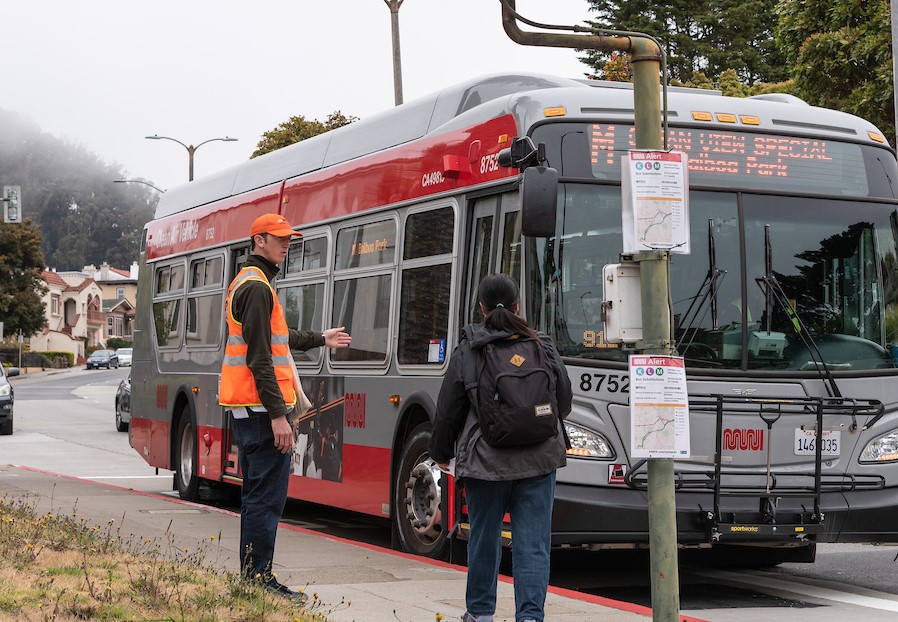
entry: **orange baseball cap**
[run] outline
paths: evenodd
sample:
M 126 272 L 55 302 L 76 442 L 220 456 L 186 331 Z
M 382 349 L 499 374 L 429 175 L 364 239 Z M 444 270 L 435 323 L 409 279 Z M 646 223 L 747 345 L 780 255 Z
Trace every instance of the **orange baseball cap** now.
M 301 234 L 293 230 L 290 224 L 284 217 L 277 214 L 269 213 L 257 218 L 253 223 L 250 230 L 250 237 L 260 234 L 270 234 L 281 237 L 290 236 L 301 236 Z

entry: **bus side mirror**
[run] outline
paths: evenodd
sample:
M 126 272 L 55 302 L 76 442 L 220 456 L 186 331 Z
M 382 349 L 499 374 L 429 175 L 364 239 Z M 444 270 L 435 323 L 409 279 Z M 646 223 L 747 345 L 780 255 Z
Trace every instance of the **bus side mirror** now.
M 522 234 L 531 237 L 552 237 L 555 232 L 557 201 L 558 173 L 556 169 L 543 166 L 531 166 L 524 170 L 521 178 L 520 189 L 522 220 Z

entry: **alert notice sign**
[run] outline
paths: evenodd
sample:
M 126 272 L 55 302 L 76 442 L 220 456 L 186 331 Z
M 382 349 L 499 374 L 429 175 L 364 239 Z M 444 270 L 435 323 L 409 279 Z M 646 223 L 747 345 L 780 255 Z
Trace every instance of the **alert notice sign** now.
M 668 250 L 672 253 L 686 254 L 690 252 L 688 201 L 688 178 L 687 157 L 686 153 L 648 150 L 644 151 L 635 150 L 629 152 L 628 157 L 622 158 L 623 249 L 625 253 L 655 250 Z
M 688 395 L 684 359 L 676 356 L 654 355 L 631 355 L 629 361 L 632 456 L 639 458 L 688 458 L 690 454 Z

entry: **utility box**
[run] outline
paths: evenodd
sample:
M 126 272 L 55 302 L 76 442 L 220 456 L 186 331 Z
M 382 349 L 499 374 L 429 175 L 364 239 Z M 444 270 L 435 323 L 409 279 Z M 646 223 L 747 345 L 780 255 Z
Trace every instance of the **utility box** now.
M 638 263 L 606 264 L 603 269 L 603 288 L 604 300 L 602 304 L 602 313 L 604 325 L 604 340 L 609 343 L 617 343 L 634 344 L 642 339 L 642 318 L 640 268 Z

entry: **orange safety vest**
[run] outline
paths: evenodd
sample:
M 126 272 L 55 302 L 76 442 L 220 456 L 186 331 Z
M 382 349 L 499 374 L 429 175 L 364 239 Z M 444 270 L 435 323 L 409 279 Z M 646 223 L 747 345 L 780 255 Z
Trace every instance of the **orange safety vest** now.
M 246 363 L 247 346 L 242 334 L 242 324 L 235 319 L 232 312 L 232 301 L 237 288 L 250 280 L 263 281 L 272 292 L 273 306 L 270 322 L 271 326 L 271 345 L 273 366 L 278 384 L 287 406 L 291 407 L 296 404 L 297 392 L 295 366 L 289 347 L 289 332 L 281 305 L 270 283 L 262 271 L 254 267 L 246 267 L 240 271 L 229 286 L 226 303 L 228 334 L 220 379 L 219 400 L 220 405 L 233 407 L 262 406 L 252 373 Z

